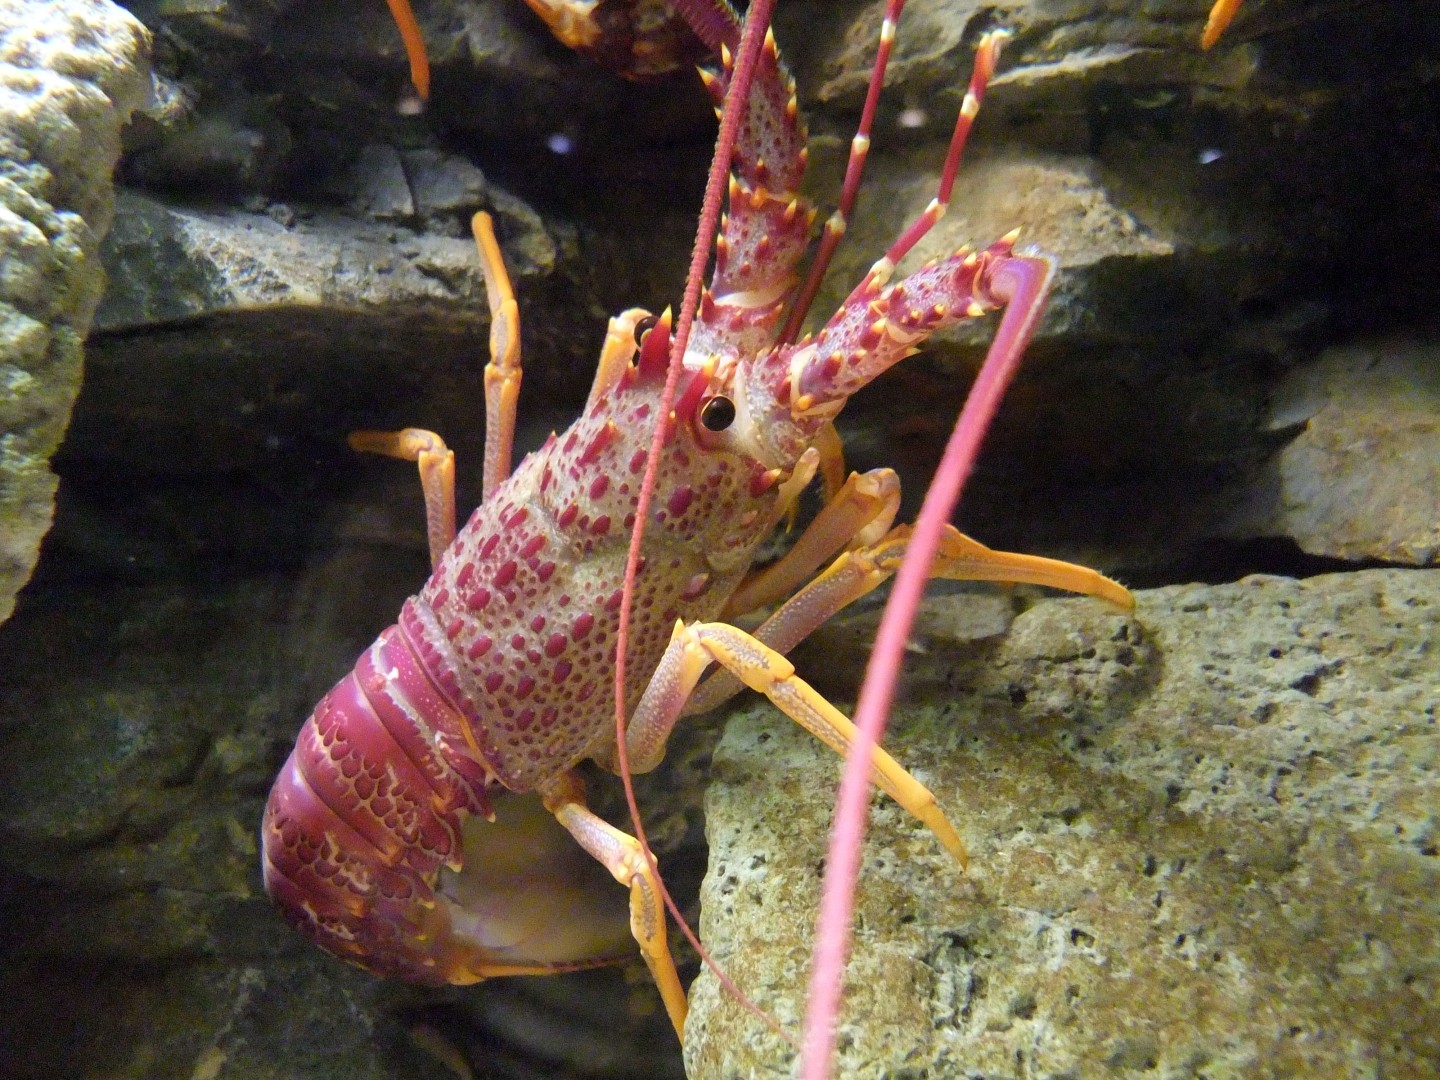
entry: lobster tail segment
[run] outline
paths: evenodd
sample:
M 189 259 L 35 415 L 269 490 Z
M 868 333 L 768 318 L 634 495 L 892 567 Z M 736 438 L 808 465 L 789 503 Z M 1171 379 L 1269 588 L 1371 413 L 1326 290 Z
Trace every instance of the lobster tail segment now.
M 373 973 L 431 985 L 472 983 L 495 975 L 554 972 L 605 963 L 624 955 L 628 929 L 623 917 L 610 912 L 604 885 L 584 892 L 551 883 L 572 879 L 578 864 L 598 875 L 606 873 L 578 849 L 537 799 L 512 796 L 493 808 L 487 787 L 493 778 L 457 729 L 462 720 L 448 695 L 442 694 L 403 625 L 389 627 L 311 713 L 270 794 L 261 830 L 264 888 L 292 926 L 327 951 Z
M 434 883 L 441 869 L 461 866 L 461 819 L 467 813 L 490 816 L 483 766 L 456 752 L 453 708 L 445 708 L 404 635 L 392 626 L 362 655 L 355 667 L 322 700 L 305 724 L 271 792 L 261 830 L 263 873 L 266 889 L 293 925 L 330 952 L 377 972 L 438 984 L 454 979 L 430 949 L 448 916 L 437 908 Z M 416 723 L 427 714 L 433 722 Z

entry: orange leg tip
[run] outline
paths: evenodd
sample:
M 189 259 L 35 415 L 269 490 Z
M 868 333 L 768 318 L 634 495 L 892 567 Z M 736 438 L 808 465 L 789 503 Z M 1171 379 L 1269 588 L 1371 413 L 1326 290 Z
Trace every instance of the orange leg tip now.
M 400 33 L 410 67 L 411 81 L 421 102 L 428 101 L 430 88 L 430 70 L 422 36 L 409 0 L 387 0 L 390 11 Z
M 1240 6 L 1241 0 L 1216 0 L 1209 14 L 1201 39 L 1201 49 L 1207 50 L 1213 47 L 1234 18 Z

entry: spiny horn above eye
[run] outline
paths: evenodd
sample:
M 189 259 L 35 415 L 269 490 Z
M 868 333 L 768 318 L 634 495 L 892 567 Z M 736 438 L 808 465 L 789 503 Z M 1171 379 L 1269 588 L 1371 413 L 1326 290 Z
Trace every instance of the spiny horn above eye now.
M 717 363 L 715 357 L 709 357 L 701 368 L 688 374 L 689 381 L 683 384 L 674 403 L 674 412 L 677 417 L 692 420 L 698 416 L 701 404 L 710 394 Z M 723 430 L 723 428 L 711 428 L 711 430 Z M 717 397 L 710 400 L 722 400 Z
M 664 378 L 668 367 L 671 342 L 671 331 L 672 319 L 671 310 L 668 306 L 650 329 L 641 339 L 637 366 L 639 374 L 643 377 L 650 376 Z

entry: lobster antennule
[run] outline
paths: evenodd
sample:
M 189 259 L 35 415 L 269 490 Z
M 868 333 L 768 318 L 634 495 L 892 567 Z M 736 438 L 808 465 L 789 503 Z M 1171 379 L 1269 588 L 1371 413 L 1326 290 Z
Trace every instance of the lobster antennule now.
M 977 254 L 964 247 L 947 258 L 933 261 L 901 282 L 888 284 L 897 265 L 946 213 L 961 157 L 1008 32 L 998 29 L 984 34 L 978 43 L 971 80 L 953 129 L 936 196 L 872 267 L 831 320 L 811 342 L 780 349 L 788 367 L 785 383 L 793 420 L 826 422 L 839 412 L 847 398 L 893 364 L 915 352 L 921 342 L 934 331 L 959 320 L 984 314 L 1001 303 L 986 286 L 986 277 L 997 264 L 1012 258 L 1017 233 L 1011 233 Z M 839 209 L 841 228 L 863 165 L 873 107 L 903 0 L 890 0 L 864 116 L 853 148 L 845 192 Z M 800 294 L 800 302 L 781 334 L 781 342 L 791 341 L 818 282 L 814 271 Z M 819 259 L 821 269 L 840 236 L 827 228 Z
M 889 267 L 878 264 L 830 321 L 812 340 L 780 350 L 779 356 L 789 375 L 792 415 L 797 419 L 834 417 L 849 397 L 891 366 L 914 353 L 931 333 L 967 318 L 979 317 L 1001 306 L 990 285 L 995 275 L 1010 263 L 1024 260 L 1043 264 L 1047 275 L 1052 264 L 1047 255 L 1014 255 L 1015 232 L 977 253 L 963 248 L 942 259 L 933 261 L 899 282 L 886 285 Z

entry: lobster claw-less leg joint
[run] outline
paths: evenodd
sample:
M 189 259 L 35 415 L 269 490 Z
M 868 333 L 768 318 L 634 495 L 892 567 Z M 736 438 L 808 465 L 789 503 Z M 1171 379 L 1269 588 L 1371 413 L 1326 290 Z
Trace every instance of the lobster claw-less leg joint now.
M 510 470 L 522 362 L 518 310 L 488 215 L 473 221 L 492 311 L 482 505 L 456 530 L 453 456 L 433 432 L 356 433 L 352 446 L 416 462 L 423 482 L 433 566 L 430 578 L 310 715 L 271 793 L 262 827 L 265 887 L 295 927 L 335 954 L 371 971 L 436 984 L 559 971 L 617 959 L 627 932 L 638 941 L 678 1032 L 686 1004 L 667 946 L 657 877 L 634 839 L 591 813 L 573 768 L 587 758 L 613 768 L 618 751 L 611 707 L 627 551 L 653 433 L 662 424 L 663 444 L 632 603 L 625 701 L 632 704 L 625 744 L 637 771 L 655 767 L 676 721 L 749 685 L 842 754 L 853 740 L 849 720 L 799 677 L 783 655 L 832 614 L 892 576 L 908 548 L 909 529 L 893 525 L 901 493 L 890 469 L 847 476 L 833 421 L 849 397 L 944 326 L 1003 308 L 992 352 L 1018 358 L 1036 324 L 1053 267 L 1044 256 L 1016 253 L 1014 237 L 940 257 L 893 283 L 896 265 L 945 211 L 961 150 L 1004 36 L 984 36 L 934 202 L 887 251 L 818 333 L 800 338 L 797 329 L 857 193 L 874 103 L 868 102 L 839 204 L 822 237 L 818 265 L 799 278 L 814 213 L 800 194 L 806 131 L 772 37 L 765 38 L 733 157 L 728 207 L 670 411 L 660 412 L 672 344 L 670 317 L 632 309 L 612 320 L 583 415 Z M 949 529 L 932 576 L 1038 582 L 1130 604 L 1124 588 L 1082 567 L 994 551 Z M 873 782 L 926 825 L 963 866 L 966 848 L 932 794 L 878 748 L 871 759 Z M 719 104 L 728 87 L 739 22 L 722 0 L 683 0 L 693 36 L 723 61 L 705 80 Z M 755 553 L 818 475 L 828 504 L 782 560 L 755 573 Z M 630 892 L 629 928 L 611 914 L 621 908 L 602 880 L 603 904 L 580 892 L 563 856 L 583 850 Z M 581 25 L 607 2 L 527 0 L 578 41 L 609 24 Z M 870 98 L 878 92 L 902 0 L 889 0 Z M 752 634 L 725 622 L 738 613 L 775 607 Z

